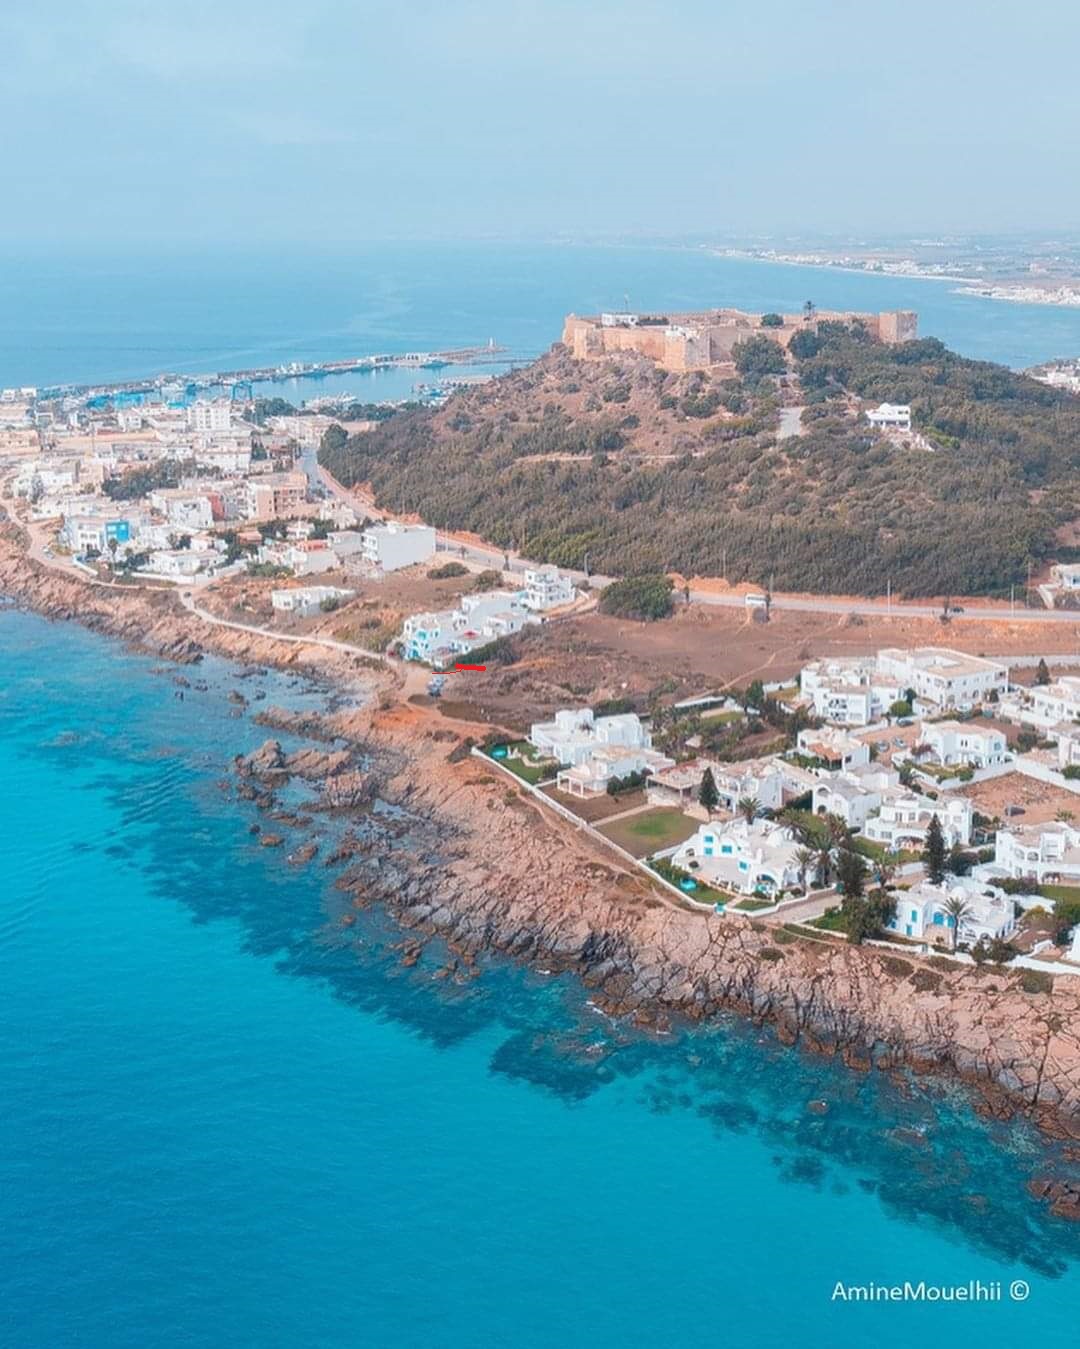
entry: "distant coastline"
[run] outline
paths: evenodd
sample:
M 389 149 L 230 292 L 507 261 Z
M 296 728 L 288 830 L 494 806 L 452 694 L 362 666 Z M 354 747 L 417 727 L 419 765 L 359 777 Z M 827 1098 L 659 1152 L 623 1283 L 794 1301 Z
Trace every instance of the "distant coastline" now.
M 849 261 L 831 261 L 824 257 L 803 257 L 796 255 L 731 248 L 721 249 L 708 249 L 712 255 L 732 260 L 755 262 L 878 278 L 951 283 L 950 293 L 994 301 L 1062 308 L 1080 308 L 1080 279 L 1073 285 L 1064 284 L 1053 289 L 1005 281 L 996 282 L 961 274 L 928 271 L 915 264 L 910 268 L 892 268 L 875 265 L 858 266 Z

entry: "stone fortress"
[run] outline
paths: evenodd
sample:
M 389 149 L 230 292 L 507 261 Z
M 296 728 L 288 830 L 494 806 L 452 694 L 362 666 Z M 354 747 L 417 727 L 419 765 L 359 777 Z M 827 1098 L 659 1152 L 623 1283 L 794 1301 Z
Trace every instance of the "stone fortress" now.
M 676 314 L 603 313 L 597 316 L 567 315 L 561 341 L 576 359 L 601 359 L 626 351 L 646 356 L 665 369 L 678 372 L 697 370 L 730 363 L 735 344 L 760 333 L 786 349 L 795 333 L 828 321 L 859 321 L 878 339 L 888 344 L 913 340 L 917 335 L 917 314 L 912 311 L 885 311 L 878 314 L 809 310 L 803 312 L 778 316 L 783 322 L 774 326 L 763 324 L 763 315 L 728 309 Z

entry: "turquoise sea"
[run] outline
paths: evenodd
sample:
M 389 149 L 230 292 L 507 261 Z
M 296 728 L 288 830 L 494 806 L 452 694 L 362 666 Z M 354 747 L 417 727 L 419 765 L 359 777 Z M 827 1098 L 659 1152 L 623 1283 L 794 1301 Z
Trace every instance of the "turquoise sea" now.
M 266 736 L 250 717 L 264 699 L 301 707 L 320 696 L 292 678 L 240 674 L 214 659 L 184 674 L 208 685 L 179 699 L 171 673 L 101 637 L 11 610 L 0 611 L 0 780 L 4 785 L 4 884 L 0 906 L 0 1313 L 4 1346 L 283 1346 L 495 1346 L 709 1344 L 886 1346 L 1071 1342 L 1080 1290 L 1080 1232 L 1050 1217 L 1024 1193 L 1025 1180 L 1061 1163 L 1029 1129 L 984 1123 L 959 1088 L 896 1085 L 787 1048 L 737 1019 L 655 1040 L 600 1018 L 575 985 L 494 961 L 467 987 L 433 980 L 438 952 L 405 970 L 394 931 L 377 910 L 342 928 L 343 899 L 326 867 L 295 868 L 248 831 L 258 813 L 223 790 L 230 759 Z M 834 1285 L 903 1282 L 1004 1284 L 1003 1302 L 974 1305 L 849 1305 L 833 1300 Z M 1020 1278 L 1031 1295 L 1015 1303 L 1006 1288 Z M 244 712 L 227 695 L 237 688 L 251 701 Z
M 433 978 L 439 953 L 403 969 L 396 931 L 377 910 L 341 927 L 342 897 L 320 861 L 297 869 L 249 832 L 255 812 L 222 789 L 231 757 L 266 737 L 227 693 L 303 706 L 321 694 L 279 674 L 248 676 L 208 659 L 182 701 L 170 673 L 98 636 L 0 609 L 0 782 L 5 796 L 0 904 L 0 1345 L 24 1347 L 430 1347 L 700 1344 L 937 1346 L 976 1336 L 982 1346 L 1074 1339 L 1080 1292 L 1080 1234 L 1026 1197 L 1025 1181 L 1065 1163 L 1027 1128 L 982 1122 L 962 1089 L 868 1078 L 788 1048 L 736 1019 L 654 1040 L 600 1018 L 576 984 L 494 961 L 466 987 Z M 676 250 L 414 246 L 340 256 L 0 261 L 0 385 L 108 378 L 480 341 L 493 337 L 524 357 L 555 338 L 564 310 L 691 305 L 917 307 L 928 331 L 970 354 L 1020 364 L 1080 350 L 1080 313 L 950 297 L 947 286 L 742 263 Z M 1002 1302 L 975 1305 L 843 1304 L 834 1285 L 1002 1281 Z M 1011 1281 L 1026 1281 L 1027 1300 L 1009 1300 Z

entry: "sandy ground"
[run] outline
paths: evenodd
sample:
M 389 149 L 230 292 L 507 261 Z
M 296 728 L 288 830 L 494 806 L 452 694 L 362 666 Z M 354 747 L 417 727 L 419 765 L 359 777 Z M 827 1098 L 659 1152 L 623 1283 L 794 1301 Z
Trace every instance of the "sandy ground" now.
M 1003 776 L 963 788 L 961 792 L 981 814 L 1019 825 L 1036 824 L 1054 820 L 1060 811 L 1068 811 L 1080 819 L 1080 796 L 1017 773 L 1010 773 Z M 1019 806 L 1024 813 L 1009 817 L 1004 812 L 1011 806 Z

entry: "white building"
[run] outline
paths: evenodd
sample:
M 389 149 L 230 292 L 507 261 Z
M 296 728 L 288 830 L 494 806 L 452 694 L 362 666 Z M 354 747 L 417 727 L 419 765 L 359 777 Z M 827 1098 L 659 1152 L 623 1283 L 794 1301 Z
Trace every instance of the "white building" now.
M 829 726 L 817 729 L 804 729 L 797 734 L 796 749 L 801 754 L 821 761 L 824 770 L 832 772 L 860 767 L 870 763 L 870 746 L 868 741 L 860 739 L 839 728 Z
M 879 719 L 899 693 L 895 685 L 889 690 L 883 690 L 875 684 L 876 666 L 873 658 L 851 659 L 822 659 L 810 663 L 800 671 L 800 694 L 817 718 L 840 725 L 864 726 Z
M 532 724 L 527 740 L 541 753 L 565 767 L 584 763 L 597 748 L 604 747 L 624 749 L 651 749 L 651 736 L 636 714 L 628 713 L 595 717 L 590 708 L 565 709 L 556 713 L 552 721 Z
M 610 744 L 598 744 L 593 747 L 585 758 L 572 766 L 560 770 L 557 775 L 557 788 L 569 794 L 584 797 L 605 793 L 611 780 L 625 778 L 632 774 L 656 772 L 671 767 L 675 761 L 649 748 L 639 748 Z
M 1008 762 L 1009 756 L 1005 734 L 995 728 L 981 725 L 977 722 L 946 721 L 924 723 L 920 740 L 930 749 L 938 763 L 944 766 L 965 765 L 980 768 Z
M 59 534 L 61 543 L 77 556 L 93 551 L 107 559 L 114 557 L 123 558 L 136 551 L 140 545 L 140 534 L 148 521 L 141 513 L 129 511 L 123 515 L 85 514 L 66 516 Z
M 189 430 L 201 433 L 227 432 L 231 427 L 232 412 L 230 403 L 225 400 L 197 400 L 186 409 L 186 423 Z
M 215 444 L 194 449 L 194 458 L 197 468 L 214 471 L 222 475 L 233 474 L 246 474 L 250 469 L 252 460 L 250 443 L 238 441 L 228 444 Z
M 973 813 L 970 802 L 964 797 L 953 795 L 934 800 L 912 791 L 901 790 L 888 793 L 883 799 L 879 813 L 868 818 L 864 827 L 866 837 L 893 850 L 922 849 L 931 818 L 937 816 L 947 846 L 958 845 L 966 846 L 970 843 Z
M 944 648 L 925 647 L 912 650 L 886 649 L 878 651 L 876 663 L 877 676 L 887 684 L 904 690 L 912 689 L 918 699 L 944 709 L 971 710 L 994 694 L 1000 695 L 1008 689 L 1008 667 L 1002 663 Z
M 184 529 L 205 529 L 211 527 L 214 521 L 213 498 L 206 492 L 181 488 L 163 488 L 152 490 L 148 499 L 152 508 L 165 516 L 169 523 Z
M 1054 882 L 1075 883 L 1080 881 L 1080 830 L 1066 822 L 1048 822 L 1024 826 L 1013 826 L 998 831 L 995 838 L 994 868 L 1015 879 L 1030 878 L 1037 882 Z
M 1057 564 L 1051 567 L 1051 574 L 1054 585 L 1063 590 L 1072 591 L 1080 589 L 1080 564 Z
M 896 917 L 887 925 L 889 930 L 912 939 L 937 942 L 952 947 L 954 931 L 957 943 L 974 944 L 984 937 L 989 940 L 1008 937 L 1016 928 L 1015 907 L 1012 898 L 993 886 L 964 877 L 957 877 L 940 886 L 924 881 L 896 894 Z M 958 920 L 946 909 L 950 900 L 961 900 L 967 911 Z
M 257 550 L 257 563 L 289 569 L 297 576 L 316 575 L 336 568 L 341 565 L 337 555 L 324 540 L 309 539 L 296 541 L 280 540 L 268 540 Z
M 797 858 L 800 846 L 792 830 L 761 818 L 750 823 L 741 818 L 730 822 L 704 824 L 671 856 L 672 863 L 707 882 L 749 895 L 758 892 L 771 895 L 800 884 L 800 876 Z
M 878 407 L 867 411 L 866 416 L 871 425 L 878 429 L 897 429 L 903 431 L 911 431 L 911 410 L 910 405 L 901 405 L 882 402 Z
M 371 527 L 363 533 L 363 551 L 365 559 L 386 573 L 427 561 L 434 556 L 436 549 L 436 531 L 428 526 L 389 521 Z
M 524 591 L 521 602 L 529 611 L 540 612 L 571 603 L 574 598 L 576 590 L 570 577 L 553 566 L 548 565 L 534 568 L 527 568 L 524 575 Z
M 1080 723 L 1080 676 L 1063 676 L 1049 684 L 1022 689 L 1014 689 L 1001 704 L 1001 713 L 1011 719 L 1032 727 L 1051 738 L 1056 736 L 1061 723 Z
M 336 601 L 343 603 L 354 597 L 355 592 L 351 590 L 332 586 L 312 586 L 275 590 L 271 592 L 271 604 L 276 611 L 284 613 L 295 613 L 302 617 L 306 617 L 321 610 L 324 604 Z
M 461 656 L 500 637 L 519 631 L 529 619 L 526 611 L 521 607 L 517 592 L 493 591 L 462 597 L 459 609 L 419 613 L 406 619 L 403 626 L 402 645 L 406 659 L 426 662 L 439 667 L 452 663 L 455 656 Z
M 839 817 L 849 828 L 862 830 L 873 813 L 879 811 L 890 793 L 896 794 L 900 786 L 897 772 L 884 767 L 869 764 L 818 778 L 813 789 L 812 808 L 816 815 L 830 814 Z
M 156 576 L 163 576 L 179 580 L 188 579 L 203 573 L 210 575 L 223 563 L 223 555 L 214 549 L 189 549 L 159 549 L 151 552 L 143 571 Z

